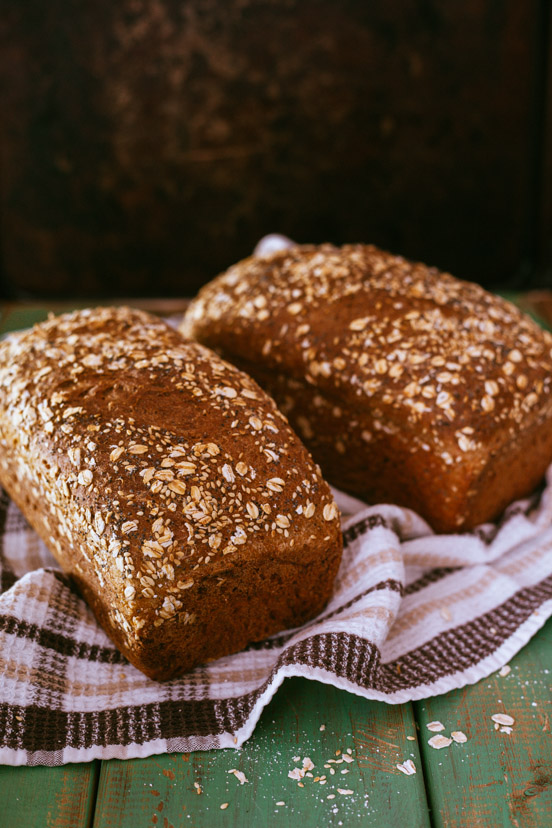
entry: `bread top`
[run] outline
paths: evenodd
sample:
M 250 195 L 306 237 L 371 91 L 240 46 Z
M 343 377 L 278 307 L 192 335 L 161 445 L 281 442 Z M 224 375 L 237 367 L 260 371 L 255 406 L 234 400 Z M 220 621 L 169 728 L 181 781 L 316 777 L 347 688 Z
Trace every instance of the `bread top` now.
M 200 345 L 186 341 L 162 321 L 146 313 L 126 308 L 77 311 L 45 322 L 0 344 L 0 442 L 8 463 L 17 464 L 17 475 L 22 487 L 49 510 L 70 547 L 79 571 L 97 578 L 127 634 L 135 637 L 148 624 L 159 626 L 185 608 L 185 593 L 201 578 L 220 588 L 228 572 L 248 556 L 278 555 L 289 562 L 300 556 L 301 545 L 319 538 L 321 546 L 340 537 L 338 510 L 319 470 L 270 398 L 246 375 Z
M 187 312 L 182 331 L 241 362 L 262 361 L 264 367 L 316 385 L 326 398 L 346 405 L 360 416 L 369 411 L 378 428 L 400 435 L 418 448 L 436 450 L 446 464 L 481 456 L 481 449 L 511 438 L 526 419 L 541 415 L 551 407 L 552 337 L 513 305 L 475 285 L 419 263 L 413 263 L 369 245 L 299 246 L 265 257 L 247 258 L 203 288 Z

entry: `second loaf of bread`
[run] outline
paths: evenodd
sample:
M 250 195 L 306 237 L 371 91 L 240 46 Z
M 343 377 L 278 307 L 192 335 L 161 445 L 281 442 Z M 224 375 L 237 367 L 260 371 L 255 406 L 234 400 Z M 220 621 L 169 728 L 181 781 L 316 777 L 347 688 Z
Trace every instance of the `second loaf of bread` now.
M 0 344 L 0 481 L 82 592 L 107 632 L 130 661 L 154 679 L 173 677 L 201 662 L 227 654 L 285 628 L 297 626 L 319 612 L 329 598 L 341 554 L 341 533 L 337 508 L 319 470 L 274 403 L 248 376 L 196 343 L 186 342 L 163 322 L 141 311 L 108 308 L 82 311 L 49 320 Z
M 272 394 L 313 453 L 330 482 L 372 503 L 386 501 L 414 508 L 438 531 L 457 531 L 496 517 L 512 499 L 526 495 L 537 485 L 552 457 L 552 337 L 509 303 L 477 286 L 367 245 L 338 247 L 300 246 L 268 256 L 243 260 L 204 288 L 190 307 L 183 325 L 183 332 L 210 346 L 248 372 Z

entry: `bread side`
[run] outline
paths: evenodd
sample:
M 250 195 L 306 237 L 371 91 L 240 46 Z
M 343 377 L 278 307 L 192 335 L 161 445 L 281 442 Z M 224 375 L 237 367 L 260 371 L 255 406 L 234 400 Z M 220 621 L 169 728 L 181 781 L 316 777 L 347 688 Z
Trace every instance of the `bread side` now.
M 319 612 L 328 600 L 341 555 L 341 536 L 337 508 L 316 466 L 271 399 L 247 376 L 197 343 L 186 342 L 164 323 L 143 312 L 126 309 L 98 309 L 55 318 L 0 344 L 0 480 L 67 572 L 71 574 L 103 626 L 130 661 L 154 679 L 173 677 L 201 662 L 239 650 L 249 643 L 303 622 Z
M 321 465 L 328 480 L 370 502 L 390 501 L 416 509 L 439 531 L 456 531 L 496 517 L 512 499 L 528 493 L 537 485 L 552 457 L 551 337 L 515 307 L 478 286 L 366 245 L 298 247 L 263 258 L 243 260 L 203 289 L 186 314 L 183 330 L 250 372 L 274 396 Z

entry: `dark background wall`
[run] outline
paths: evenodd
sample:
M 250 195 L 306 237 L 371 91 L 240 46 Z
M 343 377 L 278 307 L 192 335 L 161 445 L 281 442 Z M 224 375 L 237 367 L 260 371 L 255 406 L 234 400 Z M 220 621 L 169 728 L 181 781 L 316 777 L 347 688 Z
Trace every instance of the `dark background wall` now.
M 368 241 L 493 287 L 523 287 L 552 284 L 552 179 L 550 68 L 550 12 L 548 0 L 340 0 L 47 0 L 4 0 L 0 18 L 2 101 L 1 125 L 0 234 L 3 292 L 12 296 L 191 296 L 203 282 L 250 252 L 261 235 L 276 230 L 303 242 Z

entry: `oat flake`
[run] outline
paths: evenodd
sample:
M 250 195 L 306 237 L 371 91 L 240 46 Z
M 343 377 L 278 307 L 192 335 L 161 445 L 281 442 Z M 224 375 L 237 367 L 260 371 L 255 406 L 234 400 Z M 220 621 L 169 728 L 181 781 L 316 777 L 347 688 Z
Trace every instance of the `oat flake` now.
M 432 747 L 436 749 L 441 749 L 448 746 L 452 743 L 452 739 L 439 734 L 439 735 L 434 736 L 428 740 L 428 744 Z
M 509 726 L 513 726 L 515 722 L 514 718 L 507 714 L 499 713 L 491 715 L 491 719 L 495 724 Z
M 416 768 L 414 763 L 411 759 L 407 759 L 404 763 L 396 765 L 397 769 L 406 775 L 412 775 L 416 773 Z

